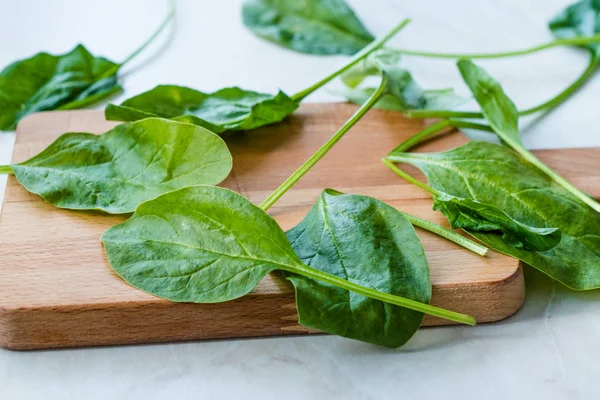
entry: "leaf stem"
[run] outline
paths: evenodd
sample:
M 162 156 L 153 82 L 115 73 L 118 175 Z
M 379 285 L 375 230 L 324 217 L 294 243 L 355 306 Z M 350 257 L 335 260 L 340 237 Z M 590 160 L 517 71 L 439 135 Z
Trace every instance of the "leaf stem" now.
M 403 162 L 403 158 L 396 155 L 390 155 L 387 157 L 382 159 L 382 162 L 393 172 L 397 175 L 408 181 L 412 183 L 436 197 L 440 195 L 440 192 L 432 188 L 413 177 L 396 166 L 392 161 Z
M 558 184 L 597 212 L 600 212 L 600 203 L 599 203 L 589 196 L 581 191 L 565 179 L 560 176 L 519 143 L 511 138 L 507 135 L 500 135 L 503 141 L 507 144 L 524 158 L 543 172 Z
M 81 100 L 69 102 L 57 108 L 57 110 L 69 110 L 82 108 L 88 105 L 93 104 L 99 101 L 112 96 L 116 94 L 121 93 L 124 89 L 120 86 L 116 86 L 108 90 L 85 98 Z
M 382 292 L 356 284 L 313 268 L 306 266 L 297 266 L 293 267 L 289 267 L 288 271 L 294 273 L 298 274 L 330 284 L 376 300 L 406 308 L 452 321 L 469 325 L 476 325 L 476 321 L 473 317 L 463 314 L 447 310 L 406 298 Z
M 175 12 L 175 6 L 176 0 L 169 0 L 169 9 L 167 14 L 161 24 L 147 40 L 139 47 L 127 57 L 121 63 L 116 65 L 112 68 L 108 70 L 102 75 L 100 76 L 98 80 L 114 75 L 120 68 L 124 66 L 141 53 L 148 46 L 153 42 L 166 27 L 174 16 Z
M 600 56 L 596 56 L 592 54 L 590 61 L 586 68 L 574 82 L 555 96 L 548 100 L 536 106 L 523 110 L 519 111 L 519 116 L 526 116 L 547 109 L 556 107 L 564 101 L 579 89 L 595 71 L 600 62 Z M 408 110 L 403 113 L 407 118 L 469 118 L 480 119 L 485 118 L 481 112 L 468 112 L 445 110 Z
M 519 112 L 519 116 L 524 116 L 532 114 L 542 110 L 551 109 L 557 106 L 568 98 L 582 86 L 595 71 L 600 61 L 600 57 L 596 56 L 590 51 L 590 60 L 588 66 L 578 78 L 570 85 L 556 96 L 541 104 Z
M 416 56 L 435 58 L 446 58 L 450 59 L 465 58 L 480 59 L 499 58 L 526 55 L 551 48 L 558 46 L 563 46 L 582 45 L 600 42 L 600 35 L 593 35 L 595 36 L 561 39 L 559 39 L 539 45 L 524 49 L 519 50 L 493 53 L 475 53 L 471 54 L 445 53 L 419 51 L 398 49 L 397 52 L 401 54 Z
M 0 166 L 0 174 L 13 174 L 13 170 L 11 166 L 9 165 L 3 165 L 5 166 Z
M 314 84 L 299 92 L 291 96 L 294 101 L 299 102 L 312 93 L 338 76 L 354 66 L 367 56 L 385 44 L 390 39 L 394 36 L 409 23 L 412 21 L 409 19 L 405 19 L 385 35 L 382 37 L 375 40 L 352 57 L 352 59 L 345 65 Z
M 432 136 L 448 127 L 458 128 L 475 129 L 494 133 L 493 129 L 487 125 L 466 121 L 451 119 L 445 119 L 429 126 L 424 129 L 403 142 L 391 151 L 389 154 L 392 155 L 396 153 L 403 153 L 408 151 L 415 146 L 426 140 Z
M 258 206 L 265 211 L 267 210 L 279 199 L 309 171 L 362 117 L 379 99 L 385 91 L 388 81 L 387 75 L 382 75 L 381 84 L 369 98 L 341 128 L 316 152 L 288 178 L 270 195 Z
M 433 135 L 441 131 L 450 126 L 450 120 L 445 119 L 426 127 L 426 128 L 421 131 L 407 139 L 391 151 L 390 154 L 397 152 L 405 152 L 428 138 Z
M 463 247 L 481 256 L 485 256 L 489 249 L 463 236 L 430 221 L 419 218 L 412 215 L 401 212 L 408 220 L 413 225 L 438 235 Z

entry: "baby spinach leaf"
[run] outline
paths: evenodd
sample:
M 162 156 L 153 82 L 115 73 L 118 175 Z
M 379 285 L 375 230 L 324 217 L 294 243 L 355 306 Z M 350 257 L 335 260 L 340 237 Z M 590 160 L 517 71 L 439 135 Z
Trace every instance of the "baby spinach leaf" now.
M 83 45 L 79 45 L 70 52 L 62 55 L 53 55 L 46 53 L 40 53 L 28 59 L 18 61 L 8 66 L 0 72 L 0 129 L 14 129 L 18 121 L 28 115 L 36 112 L 61 108 L 74 108 L 79 103 L 84 101 L 88 103 L 90 98 L 97 100 L 120 89 L 116 76 L 118 65 L 111 61 L 101 57 L 94 57 Z
M 331 55 L 338 54 L 353 55 L 371 42 L 374 38 L 366 29 L 348 5 L 342 0 L 245 0 L 242 13 L 244 24 L 258 36 L 298 52 L 321 55 Z
M 115 272 L 133 286 L 152 294 L 174 301 L 204 303 L 224 302 L 248 294 L 267 273 L 278 270 L 304 276 L 387 303 L 469 324 L 475 324 L 471 317 L 445 310 L 407 298 L 376 290 L 305 265 L 297 256 L 284 233 L 275 221 L 261 209 L 242 196 L 230 190 L 213 186 L 201 185 L 184 188 L 164 194 L 140 205 L 129 220 L 106 231 L 102 238 L 108 259 Z
M 105 111 L 105 117 L 109 120 L 132 121 L 150 117 L 168 118 L 205 127 L 217 133 L 229 130 L 250 130 L 261 126 L 278 122 L 297 109 L 298 103 L 281 91 L 275 95 L 265 94 L 243 90 L 237 87 L 227 88 L 209 94 L 185 87 L 170 85 L 159 85 L 153 89 L 128 99 L 119 106 L 110 104 Z
M 582 0 L 571 5 L 556 15 L 549 23 L 549 27 L 552 33 L 555 37 L 565 39 L 592 36 L 600 33 L 600 3 L 595 0 Z M 597 56 L 600 49 L 600 43 L 590 43 L 585 45 L 590 50 Z
M 475 200 L 453 196 L 446 193 L 440 193 L 434 200 L 434 209 L 439 210 L 447 217 L 453 229 L 463 228 L 477 232 L 498 231 L 502 232 L 502 239 L 509 244 L 517 248 L 543 251 L 551 249 L 560 243 L 561 235 L 559 228 L 538 228 L 529 226 L 514 219 L 498 208 Z
M 483 69 L 477 66 L 470 60 L 464 59 L 457 62 L 458 67 L 465 82 L 469 87 L 475 98 L 482 110 L 484 116 L 494 130 L 502 140 L 510 140 L 519 144 L 521 143 L 518 124 L 519 113 L 515 105 L 505 93 L 499 82 L 493 78 Z
M 217 184 L 227 177 L 232 167 L 232 158 L 223 140 L 208 130 L 192 125 L 161 119 L 146 119 L 138 122 L 122 124 L 101 135 L 85 133 L 65 133 L 40 154 L 24 162 L 10 166 L 18 181 L 29 191 L 38 195 L 57 207 L 81 210 L 100 210 L 115 214 L 132 212 L 141 203 L 169 191 L 195 184 Z
M 461 104 L 464 100 L 456 95 L 452 89 L 430 90 L 422 90 L 415 80 L 410 72 L 399 65 L 401 55 L 396 51 L 388 49 L 382 49 L 375 52 L 341 76 L 342 81 L 348 88 L 332 91 L 333 93 L 341 96 L 354 103 L 363 104 L 374 91 L 373 87 L 358 87 L 366 78 L 384 73 L 388 76 L 388 82 L 385 94 L 374 107 L 394 111 L 404 111 L 412 109 L 435 109 L 444 108 L 449 109 Z
M 530 246 L 516 247 L 494 232 L 477 232 L 467 229 L 469 233 L 487 245 L 505 254 L 518 258 L 572 288 L 580 290 L 600 288 L 600 214 L 591 209 L 533 165 L 505 147 L 483 142 L 471 142 L 463 146 L 444 153 L 407 153 L 394 159 L 415 165 L 423 171 L 433 189 L 454 196 L 488 204 L 501 210 L 512 219 L 531 227 L 548 228 L 558 228 L 561 233 L 561 240 L 557 245 L 547 250 L 534 250 Z
M 409 298 L 428 304 L 432 296 L 428 265 L 421 243 L 409 221 L 397 210 L 376 199 L 365 196 L 343 194 L 327 188 L 321 195 L 318 201 L 301 223 L 286 233 L 295 251 L 303 262 L 312 267 L 347 280 L 385 292 Z M 284 273 L 295 287 L 299 320 L 302 325 L 330 333 L 388 347 L 400 347 L 419 329 L 424 315 L 418 312 L 384 303 L 301 275 Z
M 458 65 L 460 72 L 480 106 L 484 116 L 493 130 L 504 143 L 513 149 L 525 159 L 542 171 L 554 181 L 591 208 L 600 214 L 600 204 L 553 171 L 524 147 L 520 139 L 518 127 L 518 112 L 513 102 L 504 92 L 500 84 L 485 71 L 469 60 L 459 60 Z

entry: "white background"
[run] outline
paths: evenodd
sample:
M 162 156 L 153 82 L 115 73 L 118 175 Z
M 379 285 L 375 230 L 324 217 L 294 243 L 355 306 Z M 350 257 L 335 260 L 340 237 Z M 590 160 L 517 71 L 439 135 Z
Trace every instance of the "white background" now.
M 594 399 L 599 397 L 600 345 L 600 292 L 574 293 L 538 274 L 527 270 L 528 290 L 526 306 L 515 316 L 503 322 L 475 327 L 447 327 L 421 330 L 403 349 L 393 351 L 330 336 L 220 341 L 53 351 L 15 352 L 0 350 L 0 399 L 184 399 L 218 398 L 305 399 L 309 398 L 392 399 L 416 397 L 438 399 Z M 124 99 L 161 83 L 181 84 L 207 91 L 234 85 L 269 93 L 279 88 L 294 94 L 345 61 L 345 57 L 315 57 L 294 53 L 257 39 L 241 25 L 239 0 L 179 0 L 176 26 L 126 69 Z M 394 47 L 424 50 L 486 52 L 517 49 L 549 41 L 546 22 L 569 2 L 557 0 L 477 0 L 445 1 L 355 0 L 349 2 L 373 33 L 379 35 L 407 16 L 414 20 L 392 43 Z M 81 41 L 94 53 L 118 61 L 124 58 L 154 30 L 166 11 L 166 0 L 115 0 L 93 1 L 61 0 L 0 0 L 0 67 L 43 50 L 63 54 Z M 586 53 L 561 47 L 526 57 L 480 63 L 501 81 L 520 108 L 536 105 L 565 87 L 586 67 Z M 546 117 L 522 121 L 524 141 L 531 148 L 600 146 L 599 77 L 595 77 L 575 97 Z M 404 60 L 423 88 L 454 87 L 467 94 L 453 62 L 408 57 Z M 14 134 L 0 134 L 0 164 L 9 163 Z M 308 101 L 333 101 L 326 91 L 318 91 Z

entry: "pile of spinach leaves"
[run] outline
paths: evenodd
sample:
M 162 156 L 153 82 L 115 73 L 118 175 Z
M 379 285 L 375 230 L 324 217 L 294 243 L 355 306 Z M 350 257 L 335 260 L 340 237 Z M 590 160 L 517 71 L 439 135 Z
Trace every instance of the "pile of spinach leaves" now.
M 295 51 L 318 55 L 344 54 L 353 56 L 345 65 L 298 93 L 264 94 L 232 87 L 208 93 L 181 86 L 162 85 L 105 109 L 106 119 L 126 122 L 103 134 L 65 133 L 38 155 L 22 163 L 0 166 L 0 173 L 12 173 L 23 186 L 56 207 L 133 215 L 125 222 L 107 230 L 101 238 L 112 269 L 129 284 L 154 295 L 178 302 L 214 303 L 232 300 L 250 293 L 266 274 L 278 271 L 294 286 L 300 324 L 322 331 L 395 349 L 408 341 L 420 327 L 425 313 L 472 326 L 474 318 L 430 305 L 431 286 L 427 259 L 414 227 L 424 228 L 484 257 L 488 248 L 443 227 L 404 213 L 372 197 L 325 189 L 302 222 L 285 233 L 267 211 L 287 192 L 373 107 L 404 112 L 407 116 L 443 118 L 394 148 L 383 161 L 392 171 L 429 192 L 454 229 L 462 229 L 491 248 L 528 263 L 571 288 L 582 290 L 600 288 L 600 205 L 541 162 L 521 144 L 517 117 L 556 107 L 578 89 L 596 69 L 600 39 L 598 24 L 591 24 L 600 14 L 593 0 L 583 0 L 566 9 L 549 24 L 557 40 L 528 49 L 502 53 L 470 55 L 383 48 L 384 44 L 410 22 L 406 19 L 387 34 L 376 40 L 343 0 L 246 0 L 242 11 L 244 24 L 256 35 Z M 220 134 L 230 131 L 244 131 L 279 122 L 296 110 L 303 99 L 338 76 L 347 87 L 339 93 L 361 106 L 342 127 L 258 206 L 236 192 L 215 186 L 229 175 L 233 160 Z M 116 72 L 157 36 L 172 17 L 173 8 L 162 25 L 142 47 L 120 64 L 92 56 L 82 45 L 62 57 L 43 53 L 8 66 L 0 75 L 0 129 L 13 128 L 22 117 L 39 110 L 80 108 L 120 90 Z M 496 80 L 469 59 L 525 55 L 558 45 L 583 45 L 590 53 L 590 65 L 576 81 L 552 99 L 520 112 Z M 451 110 L 464 101 L 450 89 L 423 90 L 400 64 L 402 55 L 457 58 L 459 70 L 481 110 L 468 113 Z M 478 129 L 497 134 L 503 146 L 476 141 L 443 153 L 409 153 L 410 148 L 450 127 Z M 428 186 L 412 177 L 394 164 L 402 162 L 413 164 L 426 174 Z M 377 87 L 364 86 L 373 77 L 380 79 Z M 470 119 L 486 119 L 486 125 Z

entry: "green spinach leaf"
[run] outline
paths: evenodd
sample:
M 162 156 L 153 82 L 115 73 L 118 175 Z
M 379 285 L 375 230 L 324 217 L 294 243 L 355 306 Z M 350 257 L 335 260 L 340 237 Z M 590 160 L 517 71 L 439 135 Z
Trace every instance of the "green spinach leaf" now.
M 363 104 L 374 91 L 373 87 L 360 87 L 366 78 L 384 73 L 389 78 L 385 93 L 374 107 L 392 111 L 404 111 L 414 109 L 435 109 L 444 108 L 449 109 L 462 104 L 465 100 L 456 95 L 452 89 L 428 90 L 423 90 L 417 83 L 410 72 L 400 66 L 400 54 L 396 51 L 388 49 L 383 49 L 375 52 L 341 76 L 341 80 L 348 88 L 333 90 L 332 93 L 339 95 L 356 104 Z
M 366 29 L 347 4 L 342 0 L 245 0 L 243 7 L 243 23 L 255 34 L 263 38 L 298 52 L 321 55 L 331 55 L 338 54 L 353 55 L 371 42 L 374 38 Z
M 146 119 L 138 122 L 122 124 L 101 135 L 85 133 L 66 133 L 38 155 L 24 162 L 10 166 L 18 181 L 29 191 L 38 195 L 57 207 L 81 210 L 100 210 L 115 214 L 133 212 L 140 203 L 172 190 L 196 184 L 217 184 L 227 177 L 232 167 L 232 158 L 223 140 L 212 132 L 197 126 L 161 119 Z
M 558 228 L 561 233 L 560 242 L 553 248 L 536 250 L 530 246 L 518 247 L 504 240 L 502 236 L 493 232 L 477 232 L 467 227 L 468 232 L 489 246 L 505 254 L 518 258 L 572 288 L 580 290 L 600 288 L 600 214 L 591 209 L 533 165 L 505 147 L 483 142 L 471 142 L 451 151 L 440 153 L 406 153 L 401 156 L 395 155 L 392 159 L 415 165 L 424 172 L 432 188 L 449 195 L 484 203 L 503 211 L 506 215 L 522 224 L 543 229 Z
M 600 3 L 595 0 L 582 0 L 571 5 L 556 15 L 549 23 L 549 27 L 552 33 L 556 38 L 563 39 L 592 36 L 600 33 Z M 590 43 L 585 46 L 597 56 L 600 49 L 600 43 Z
M 513 102 L 504 92 L 500 84 L 485 71 L 469 60 L 460 60 L 457 64 L 462 76 L 481 108 L 484 116 L 493 130 L 504 143 L 513 149 L 524 158 L 581 201 L 600 214 L 600 204 L 557 174 L 524 147 L 520 138 L 518 126 L 518 112 Z
M 121 89 L 115 76 L 119 66 L 108 59 L 93 56 L 85 47 L 78 45 L 75 49 L 63 55 L 51 55 L 47 53 L 40 53 L 30 58 L 13 63 L 0 72 L 0 129 L 14 129 L 18 121 L 28 115 L 36 112 L 61 108 L 75 108 L 74 105 L 92 97 L 97 100 Z
M 397 210 L 376 199 L 365 196 L 343 194 L 327 188 L 321 195 L 318 201 L 301 223 L 286 233 L 295 251 L 303 262 L 311 267 L 379 291 L 409 298 L 428 304 L 432 296 L 428 265 L 421 243 L 409 221 Z M 295 287 L 299 320 L 302 325 L 330 333 L 375 344 L 394 348 L 403 345 L 420 328 L 424 315 L 418 312 L 384 303 L 301 275 L 284 273 Z
M 170 85 L 159 85 L 153 89 L 128 99 L 119 106 L 110 104 L 105 111 L 105 117 L 109 120 L 132 121 L 150 117 L 168 118 L 201 126 L 218 133 L 228 130 L 250 130 L 261 126 L 278 122 L 297 109 L 298 103 L 281 91 L 275 95 L 265 94 L 243 90 L 237 87 L 227 88 L 209 94 L 185 87 Z

